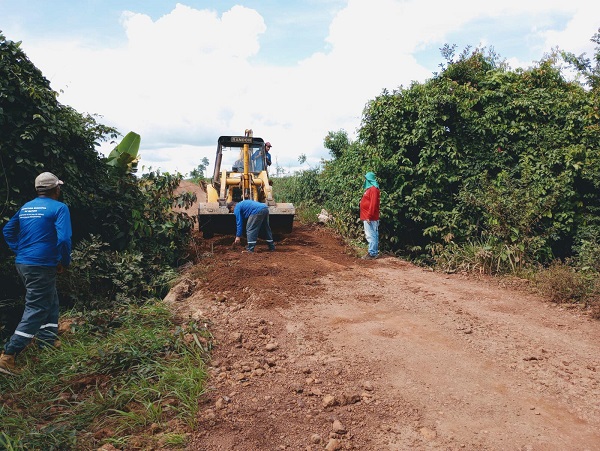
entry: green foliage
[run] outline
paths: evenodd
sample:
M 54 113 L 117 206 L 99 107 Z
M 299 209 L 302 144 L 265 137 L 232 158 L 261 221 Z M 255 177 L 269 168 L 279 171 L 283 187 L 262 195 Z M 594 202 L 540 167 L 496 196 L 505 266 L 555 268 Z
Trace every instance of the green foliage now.
M 569 82 L 562 76 L 555 53 L 531 69 L 513 71 L 492 51 L 468 48 L 457 57 L 454 46 L 446 46 L 442 52 L 446 60 L 441 71 L 429 80 L 382 94 L 366 104 L 357 142 L 351 142 L 344 131 L 329 132 L 323 141 L 333 158 L 324 162 L 322 170 L 290 176 L 285 183 L 285 197 L 292 198 L 295 203 L 323 207 L 334 216 L 333 224 L 344 236 L 353 239 L 363 236 L 357 215 L 364 173 L 371 170 L 377 175 L 381 189 L 380 245 L 384 250 L 403 253 L 455 270 L 463 266 L 489 273 L 519 271 L 528 265 L 580 254 L 582 267 L 597 268 L 598 237 L 589 233 L 600 228 L 600 119 L 597 89 L 585 90 L 578 82 Z M 598 68 L 580 59 L 579 69 L 588 71 L 586 78 L 591 81 Z
M 294 204 L 296 210 L 296 214 L 295 218 L 300 222 L 306 224 L 313 224 L 318 222 L 318 214 L 321 212 L 322 208 L 316 205 L 309 203 L 301 203 L 297 204 Z
M 144 201 L 132 207 L 131 212 L 133 222 L 129 232 L 129 241 L 131 250 L 142 252 L 147 259 L 154 264 L 166 264 L 175 266 L 186 259 L 185 249 L 190 241 L 195 219 L 182 212 L 174 211 L 174 208 L 189 208 L 196 200 L 196 194 L 187 192 L 176 195 L 176 191 L 182 179 L 182 174 L 173 175 L 166 173 L 162 174 L 158 171 L 145 174 L 141 179 L 138 185 Z
M 110 153 L 106 160 L 107 164 L 118 168 L 127 173 L 135 173 L 137 170 L 137 165 L 139 160 L 138 155 L 141 139 L 140 135 L 134 132 L 129 132 L 115 148 Z
M 19 358 L 26 363 L 23 376 L 0 379 L 2 430 L 0 441 L 4 449 L 98 449 L 102 444 L 100 430 L 112 431 L 108 439 L 127 445 L 127 436 L 146 434 L 147 428 L 151 423 L 164 424 L 175 418 L 193 428 L 197 419 L 198 399 L 204 391 L 206 372 L 202 360 L 210 350 L 212 337 L 204 327 L 194 321 L 178 326 L 173 325 L 174 319 L 166 306 L 160 303 L 150 303 L 139 307 L 127 306 L 66 317 L 72 323 L 71 334 L 62 338 L 63 345 L 60 351 L 27 349 Z M 156 449 L 155 438 L 148 436 L 145 448 Z M 173 443 L 181 443 L 181 438 L 173 437 Z
M 562 225 L 564 231 L 568 232 L 571 218 L 566 215 L 562 216 L 567 224 L 562 224 L 553 217 L 553 212 L 558 209 L 558 202 L 567 198 L 561 190 L 568 185 L 564 183 L 565 172 L 550 180 L 544 180 L 534 171 L 524 171 L 519 180 L 512 177 L 505 171 L 501 171 L 492 182 L 489 178 L 485 172 L 478 178 L 471 179 L 461 189 L 458 198 L 465 207 L 472 207 L 473 217 L 479 217 L 479 223 L 473 226 L 473 230 L 477 235 L 489 237 L 495 241 L 517 248 L 518 261 L 533 261 L 551 257 L 551 250 L 548 246 L 548 239 L 556 234 Z
M 575 239 L 575 243 L 573 247 L 577 255 L 576 264 L 579 269 L 584 272 L 600 273 L 600 225 L 589 224 L 580 228 Z
M 168 268 L 179 264 L 187 258 L 186 249 L 195 220 L 184 213 L 175 213 L 172 208 L 189 206 L 195 200 L 193 193 L 174 194 L 182 176 L 152 172 L 139 178 L 133 175 L 140 143 L 140 136 L 132 132 L 124 138 L 107 159 L 102 158 L 95 149 L 99 141 L 117 138 L 117 131 L 97 123 L 93 116 L 83 115 L 59 103 L 47 80 L 22 51 L 19 44 L 8 40 L 0 33 L 0 164 L 3 180 L 0 184 L 0 196 L 3 200 L 0 216 L 0 229 L 25 201 L 35 198 L 34 179 L 41 171 L 51 171 L 65 181 L 62 200 L 69 206 L 73 228 L 73 241 L 75 245 L 83 240 L 95 242 L 86 253 L 98 255 L 95 262 L 100 268 L 99 274 L 93 274 L 95 268 L 88 264 L 82 268 L 74 267 L 74 276 L 68 276 L 60 295 L 77 305 L 85 300 L 85 284 L 94 288 L 94 298 L 105 298 L 105 303 L 154 294 L 166 294 L 168 278 L 159 278 L 158 274 L 168 273 Z M 12 254 L 4 241 L 0 239 L 0 284 L 3 288 L 4 299 L 0 300 L 0 316 L 2 320 L 17 315 L 6 307 L 16 305 L 22 296 L 22 289 L 11 263 Z M 101 251 L 97 247 L 101 242 L 103 247 Z
M 195 193 L 175 194 L 181 180 L 181 175 L 162 174 L 155 172 L 144 175 L 139 179 L 125 179 L 131 183 L 129 193 L 122 197 L 120 207 L 126 208 L 125 201 L 130 201 L 130 217 L 123 217 L 124 226 L 120 233 L 125 245 L 115 249 L 99 235 L 93 235 L 74 246 L 71 267 L 59 279 L 59 292 L 73 306 L 86 309 L 110 307 L 113 303 L 119 304 L 153 296 L 162 297 L 167 293 L 175 274 L 170 268 L 186 260 L 194 219 L 186 214 L 174 211 L 173 207 L 188 208 L 195 200 Z
M 561 52 L 563 59 L 568 63 L 580 74 L 585 78 L 588 85 L 597 92 L 600 87 L 600 27 L 597 33 L 591 38 L 591 42 L 596 44 L 595 50 L 596 52 L 592 60 L 586 57 L 585 54 L 577 56 L 570 52 Z M 597 115 L 596 114 L 596 119 L 600 119 Z
M 190 172 L 190 179 L 196 183 L 200 181 L 204 180 L 204 174 L 209 164 L 209 162 L 208 158 L 204 157 L 203 158 L 200 164 L 194 169 Z
M 330 131 L 327 135 L 324 140 L 324 146 L 329 150 L 332 157 L 337 158 L 342 157 L 344 150 L 348 148 L 350 144 L 350 141 L 347 134 L 344 130 L 340 130 L 336 132 Z
M 274 179 L 274 194 L 276 202 L 307 203 L 320 206 L 324 201 L 325 195 L 322 191 L 319 181 L 319 169 L 310 169 L 297 172 L 296 175 L 277 178 Z
M 68 270 L 58 278 L 58 291 L 63 294 L 64 302 L 80 310 L 88 310 L 102 308 L 109 308 L 115 304 L 125 303 L 156 294 L 151 283 L 146 283 L 143 262 L 143 254 L 136 252 L 111 250 L 107 244 L 100 241 L 99 237 L 93 236 L 88 240 L 83 240 L 76 245 L 72 253 L 72 263 Z
M 304 223 L 313 223 L 317 222 L 317 215 L 324 207 L 328 196 L 321 185 L 321 172 L 317 167 L 305 170 L 297 171 L 294 175 L 290 175 L 282 177 L 273 178 L 274 188 L 274 197 L 277 202 L 289 202 L 293 203 L 296 209 L 296 219 Z
M 342 132 L 330 132 L 324 142 L 334 158 L 325 163 L 319 182 L 327 206 L 342 233 L 352 236 L 361 235 L 357 222 L 362 176 L 367 170 L 375 172 L 380 182 L 382 193 L 380 238 L 383 249 L 440 256 L 440 249 L 448 245 L 454 254 L 460 246 L 477 247 L 477 243 L 485 243 L 495 249 L 492 260 L 506 258 L 507 265 L 549 261 L 554 257 L 573 255 L 572 243 L 579 229 L 599 217 L 600 209 L 597 193 L 600 188 L 600 132 L 597 115 L 597 97 L 574 82 L 565 81 L 552 56 L 528 70 L 511 71 L 494 53 L 468 49 L 456 58 L 453 46 L 445 49 L 446 64 L 432 79 L 390 92 L 385 91 L 365 106 L 358 142 L 350 143 Z
M 523 268 L 523 250 L 516 245 L 507 244 L 491 237 L 487 237 L 459 244 L 453 243 L 443 246 L 441 244 L 430 246 L 432 262 L 437 268 L 449 273 L 461 272 L 485 274 L 512 274 L 519 273 Z

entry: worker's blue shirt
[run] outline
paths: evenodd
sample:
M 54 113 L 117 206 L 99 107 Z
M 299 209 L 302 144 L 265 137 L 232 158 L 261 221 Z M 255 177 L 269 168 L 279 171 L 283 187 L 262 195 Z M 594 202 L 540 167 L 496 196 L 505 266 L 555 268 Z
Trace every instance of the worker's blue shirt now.
M 258 213 L 264 209 L 268 210 L 268 206 L 263 203 L 251 200 L 245 200 L 236 204 L 234 209 L 234 213 L 236 220 L 236 237 L 241 237 L 243 232 L 243 227 L 244 221 L 248 219 L 252 215 Z
M 18 212 L 10 219 L 3 229 L 3 233 L 6 241 L 11 250 L 16 254 L 16 264 L 39 266 L 55 266 L 59 263 L 67 267 L 71 261 L 71 237 L 72 233 L 70 215 L 68 207 L 63 203 L 47 197 L 38 197 L 22 206 Z

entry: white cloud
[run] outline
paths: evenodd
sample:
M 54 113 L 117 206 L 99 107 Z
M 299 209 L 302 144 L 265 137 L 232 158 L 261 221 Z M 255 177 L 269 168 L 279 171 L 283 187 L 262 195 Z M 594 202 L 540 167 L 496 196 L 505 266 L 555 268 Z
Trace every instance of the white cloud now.
M 551 49 L 558 46 L 563 50 L 567 50 L 576 54 L 587 53 L 588 57 L 593 57 L 594 45 L 590 40 L 594 33 L 596 33 L 600 27 L 600 3 L 596 2 L 591 2 L 584 8 L 578 9 L 574 14 L 563 30 L 553 30 L 541 31 L 540 33 L 545 39 L 545 49 Z
M 427 45 L 441 45 L 449 33 L 461 30 L 480 18 L 494 17 L 497 22 L 522 15 L 529 17 L 554 12 L 571 18 L 564 29 L 548 30 L 546 25 L 532 31 L 545 39 L 547 52 L 555 44 L 569 50 L 585 46 L 594 32 L 594 19 L 600 16 L 597 6 L 578 0 L 568 2 L 550 0 L 543 3 L 509 0 L 503 2 L 457 1 L 450 4 L 434 1 L 350 0 L 331 22 L 327 39 L 328 51 L 316 53 L 292 66 L 259 65 L 253 61 L 260 50 L 260 39 L 269 29 L 259 11 L 237 5 L 220 15 L 211 10 L 199 10 L 178 3 L 170 13 L 155 20 L 142 13 L 124 12 L 121 21 L 127 40 L 120 47 L 92 48 L 81 40 L 61 41 L 27 41 L 24 46 L 29 56 L 51 81 L 54 89 L 64 91 L 59 100 L 81 111 L 101 114 L 108 125 L 114 125 L 124 134 L 133 129 L 142 136 L 142 165 L 185 173 L 196 167 L 203 155 L 212 159 L 218 135 L 242 133 L 247 127 L 273 144 L 273 156 L 284 167 L 295 168 L 299 154 L 306 154 L 313 165 L 326 154 L 321 142 L 329 130 L 346 129 L 351 135 L 359 125 L 363 106 L 384 88 L 391 89 L 430 77 L 431 73 L 417 63 L 413 54 Z

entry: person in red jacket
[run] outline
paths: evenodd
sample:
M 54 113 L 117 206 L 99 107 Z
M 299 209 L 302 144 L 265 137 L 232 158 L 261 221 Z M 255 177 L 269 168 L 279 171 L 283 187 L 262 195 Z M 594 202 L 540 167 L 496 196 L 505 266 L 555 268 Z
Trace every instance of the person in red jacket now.
M 366 239 L 368 243 L 368 253 L 362 258 L 367 259 L 376 259 L 378 256 L 379 229 L 380 207 L 380 192 L 379 185 L 373 172 L 366 172 L 364 186 L 365 191 L 360 202 L 360 220 L 363 221 Z

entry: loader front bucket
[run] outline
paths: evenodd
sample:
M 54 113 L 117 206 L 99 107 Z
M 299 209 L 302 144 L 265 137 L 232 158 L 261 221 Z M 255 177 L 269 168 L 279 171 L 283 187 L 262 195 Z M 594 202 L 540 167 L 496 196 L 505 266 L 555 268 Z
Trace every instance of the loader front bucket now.
M 293 222 L 295 215 L 295 207 L 290 203 L 278 203 L 274 206 L 269 206 L 269 221 L 271 229 L 274 234 L 288 234 L 292 232 Z
M 236 230 L 236 222 L 234 214 L 229 212 L 227 206 L 220 206 L 217 202 L 199 203 L 198 219 L 199 229 L 206 239 L 212 238 L 215 234 L 222 235 L 231 235 L 235 236 Z M 279 203 L 269 207 L 269 221 L 271 229 L 274 234 L 287 234 L 292 232 L 295 209 L 293 205 L 288 203 Z
M 235 235 L 236 231 L 236 223 L 235 216 L 230 212 L 226 206 L 219 206 L 218 202 L 199 203 L 198 220 L 199 228 L 205 239 L 211 238 L 216 234 L 231 235 Z

